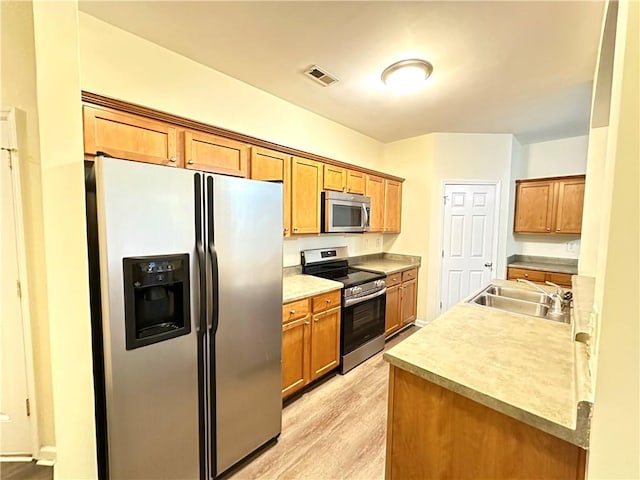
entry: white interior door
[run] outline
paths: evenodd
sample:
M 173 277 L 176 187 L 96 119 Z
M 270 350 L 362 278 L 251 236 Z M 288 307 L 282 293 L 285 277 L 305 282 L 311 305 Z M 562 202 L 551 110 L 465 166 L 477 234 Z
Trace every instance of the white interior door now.
M 0 233 L 0 270 L 2 274 L 0 278 L 0 376 L 0 454 L 31 454 L 31 428 L 26 403 L 28 396 L 28 387 L 22 313 L 18 282 L 19 276 L 15 218 L 11 170 L 9 166 L 9 152 L 2 149 L 0 190 L 2 205 L 0 223 L 1 228 Z
M 446 184 L 444 193 L 445 205 L 444 209 L 441 278 L 441 312 L 443 312 L 478 289 L 492 278 L 494 260 L 497 219 L 496 214 L 496 184 Z

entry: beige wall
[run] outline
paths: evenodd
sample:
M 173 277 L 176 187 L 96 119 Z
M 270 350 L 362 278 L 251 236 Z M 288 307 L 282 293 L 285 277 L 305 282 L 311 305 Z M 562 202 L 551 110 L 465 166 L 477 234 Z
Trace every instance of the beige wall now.
M 603 203 L 604 199 L 604 188 L 603 181 L 605 177 L 605 161 L 607 148 L 608 126 L 591 128 L 589 136 L 587 170 L 587 181 L 585 187 L 581 241 L 579 260 L 579 271 L 581 275 L 596 276 L 600 247 L 600 239 L 603 217 L 606 213 Z
M 619 9 L 611 101 L 611 115 L 609 129 L 606 168 L 613 171 L 613 177 L 610 201 L 610 218 L 606 241 L 606 258 L 597 272 L 596 282 L 601 284 L 600 293 L 596 292 L 596 300 L 601 306 L 599 337 L 596 354 L 597 366 L 594 412 L 591 433 L 591 451 L 589 456 L 588 477 L 595 479 L 640 479 L 640 319 L 640 301 L 638 295 L 640 288 L 640 197 L 638 187 L 640 175 L 640 70 L 640 2 L 620 2 Z
M 46 306 L 48 311 L 50 342 L 54 416 L 56 428 L 55 437 L 57 452 L 56 473 L 60 479 L 96 479 L 96 462 L 91 344 L 88 291 L 88 272 L 85 224 L 82 125 L 79 91 L 77 20 L 77 3 L 73 1 L 61 2 L 34 2 L 33 7 L 34 34 L 36 57 L 36 85 L 38 96 L 38 115 L 40 138 L 43 220 L 45 262 L 38 274 L 43 276 L 47 284 Z
M 423 258 L 419 279 L 418 306 L 418 319 L 431 321 L 439 314 L 440 290 L 440 266 L 441 254 L 443 181 L 450 180 L 500 181 L 500 197 L 498 235 L 498 255 L 494 272 L 497 277 L 504 278 L 506 259 L 511 157 L 513 136 L 508 134 L 461 134 L 437 133 L 392 143 L 385 146 L 385 170 L 406 178 L 403 194 L 402 217 L 402 234 L 385 238 L 385 251 L 419 255 Z
M 382 163 L 382 144 L 368 137 L 230 77 L 83 13 L 80 13 L 80 50 L 81 86 L 85 90 L 140 104 L 313 153 L 379 170 Z
M 19 140 L 19 156 L 21 164 L 24 222 L 29 290 L 33 356 L 36 391 L 36 407 L 40 446 L 51 446 L 55 444 L 55 432 L 53 418 L 53 402 L 51 378 L 48 317 L 46 308 L 47 286 L 45 277 L 39 274 L 44 269 L 44 261 L 39 134 L 38 130 L 35 52 L 33 24 L 33 4 L 29 1 L 17 2 L 1 1 L 0 6 L 0 36 L 1 54 L 0 105 L 18 108 L 17 117 Z
M 428 250 L 431 237 L 427 215 L 430 210 L 434 155 L 434 135 L 425 135 L 391 143 L 384 146 L 384 168 L 390 173 L 402 176 L 406 179 L 403 186 L 401 228 L 402 234 L 384 236 L 384 251 L 421 256 L 422 260 L 422 265 L 419 271 L 418 284 L 418 303 L 417 318 L 421 320 L 427 320 L 427 292 L 430 288 L 427 272 L 429 264 Z

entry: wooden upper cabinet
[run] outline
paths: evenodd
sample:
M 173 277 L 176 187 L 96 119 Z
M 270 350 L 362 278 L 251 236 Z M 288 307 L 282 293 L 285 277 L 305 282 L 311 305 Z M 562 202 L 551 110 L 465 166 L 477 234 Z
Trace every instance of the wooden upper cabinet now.
M 581 230 L 585 183 L 585 175 L 576 176 L 529 180 L 516 180 L 516 195 L 514 229 L 514 233 L 569 234 L 580 234 Z
M 366 190 L 366 174 L 357 171 L 351 170 L 347 170 L 346 191 L 347 193 L 358 194 L 364 195 Z
M 401 182 L 385 179 L 384 204 L 384 231 L 387 233 L 400 233 L 401 227 L 401 214 L 402 192 L 402 186 Z
M 324 164 L 323 175 L 324 173 L 323 186 L 323 190 L 344 191 L 346 190 L 347 170 L 343 168 L 328 164 Z
M 514 224 L 515 232 L 522 233 L 547 233 L 551 231 L 552 225 L 553 200 L 554 196 L 554 181 L 516 181 L 516 212 Z
M 184 144 L 185 160 L 187 168 L 240 177 L 247 177 L 248 169 L 249 146 L 244 143 L 206 133 L 193 131 L 184 131 Z
M 557 208 L 555 220 L 555 233 L 577 234 L 581 233 L 584 197 L 585 185 L 585 177 L 567 180 L 562 180 L 557 182 Z
M 323 183 L 323 164 L 315 161 L 293 156 L 291 163 L 291 172 L 292 220 L 291 222 L 293 234 L 313 233 L 319 233 L 321 228 L 321 212 L 320 195 Z
M 370 221 L 370 232 L 380 232 L 384 231 L 384 206 L 385 196 L 384 179 L 380 177 L 370 175 L 366 175 L 366 195 L 371 198 Z
M 251 147 L 250 178 L 255 180 L 270 181 L 283 181 L 283 235 L 288 237 L 291 233 L 291 157 L 284 153 L 253 146 Z
M 163 165 L 182 166 L 177 151 L 177 129 L 169 124 L 107 109 L 84 105 L 83 110 L 84 150 L 86 155 L 95 155 L 100 151 L 112 157 Z

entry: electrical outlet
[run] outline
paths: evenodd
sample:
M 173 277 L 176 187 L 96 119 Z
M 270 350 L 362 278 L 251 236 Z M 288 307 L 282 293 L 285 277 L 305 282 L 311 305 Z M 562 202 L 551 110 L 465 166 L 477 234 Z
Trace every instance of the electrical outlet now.
M 382 240 L 379 236 L 376 240 L 376 247 L 379 248 L 380 248 L 382 244 Z
M 570 241 L 566 243 L 567 247 L 567 251 L 570 252 L 574 252 L 576 248 L 576 242 L 574 241 Z

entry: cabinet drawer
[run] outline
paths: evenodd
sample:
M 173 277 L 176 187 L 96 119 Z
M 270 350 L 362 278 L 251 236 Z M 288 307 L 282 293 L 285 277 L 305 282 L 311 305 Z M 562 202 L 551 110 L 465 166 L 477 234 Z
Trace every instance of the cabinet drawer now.
M 386 280 L 386 284 L 387 288 L 400 284 L 402 280 L 402 272 L 398 272 L 387 276 Z
M 533 270 L 524 269 L 516 268 L 508 268 L 508 280 L 514 280 L 520 278 L 530 280 L 530 281 L 544 283 L 546 279 L 546 272 Z
M 554 272 L 547 272 L 546 276 L 546 280 L 556 284 L 570 288 L 572 287 L 571 280 L 571 274 L 562 273 Z
M 315 313 L 323 311 L 327 309 L 340 306 L 341 302 L 340 294 L 340 290 L 337 290 L 313 297 L 312 302 L 313 308 L 313 312 Z
M 417 269 L 413 269 L 402 272 L 402 282 L 404 282 L 415 279 L 417 276 Z
M 283 305 L 283 324 L 303 317 L 310 313 L 309 298 L 289 303 Z

